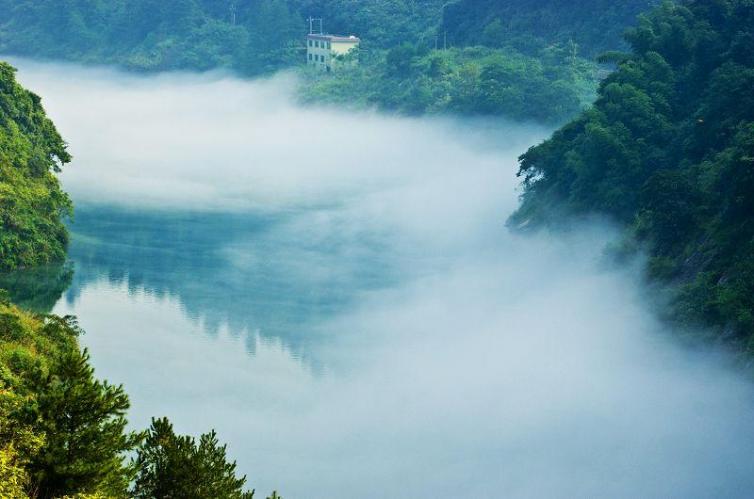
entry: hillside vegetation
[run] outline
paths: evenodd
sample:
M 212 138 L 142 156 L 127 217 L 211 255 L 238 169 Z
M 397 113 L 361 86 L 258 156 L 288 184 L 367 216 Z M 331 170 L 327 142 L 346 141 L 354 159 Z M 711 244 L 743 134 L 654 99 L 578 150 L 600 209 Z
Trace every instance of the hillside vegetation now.
M 560 123 L 574 116 L 593 100 L 596 83 L 596 65 L 574 55 L 567 47 L 551 47 L 544 49 L 535 57 L 525 55 L 513 49 L 500 50 L 483 47 L 470 47 L 461 49 L 431 50 L 418 46 L 403 44 L 350 70 L 329 74 L 313 71 L 307 74 L 307 83 L 302 89 L 302 101 L 307 102 L 331 103 L 357 107 L 371 107 L 413 115 L 444 113 L 471 115 L 504 116 L 515 120 Z
M 0 53 L 90 63 L 117 64 L 136 71 L 206 70 L 222 67 L 250 75 L 265 73 L 305 62 L 303 38 L 309 28 L 305 20 L 310 15 L 325 18 L 328 30 L 359 34 L 368 45 L 378 49 L 397 45 L 408 38 L 413 39 L 439 23 L 442 2 L 435 0 L 381 0 L 366 2 L 354 0 L 136 0 L 0 0 Z
M 636 243 L 649 253 L 648 274 L 676 288 L 674 318 L 686 324 L 700 324 L 710 327 L 715 337 L 750 355 L 754 353 L 754 6 L 748 0 L 718 0 L 666 3 L 645 16 L 626 36 L 632 52 L 612 55 L 620 68 L 601 84 L 595 105 L 521 158 L 520 174 L 524 181 L 523 205 L 511 220 L 518 227 L 560 223 L 565 214 L 603 213 L 627 227 L 626 250 Z
M 0 62 L 0 228 L 0 271 L 64 260 L 68 237 L 61 219 L 71 211 L 71 201 L 61 189 L 55 174 L 64 163 L 71 161 L 65 144 L 52 123 L 46 116 L 39 97 L 21 87 L 15 80 L 14 69 L 7 64 Z
M 198 442 L 191 437 L 176 435 L 171 424 L 165 419 L 154 420 L 151 428 L 145 432 L 126 431 L 126 412 L 130 405 L 123 387 L 96 380 L 86 351 L 80 351 L 77 339 L 81 332 L 73 318 L 31 314 L 12 305 L 4 294 L 0 293 L 0 497 L 8 499 L 76 497 L 81 499 L 110 498 L 125 498 L 252 499 L 253 492 L 243 490 L 247 479 L 236 476 L 235 463 L 226 461 L 226 447 L 219 444 L 214 431 L 201 436 Z
M 526 53 L 535 54 L 543 48 L 555 44 L 575 44 L 580 54 L 593 57 L 604 51 L 614 50 L 621 46 L 623 30 L 635 24 L 637 16 L 659 0 L 583 0 L 576 2 L 572 0 L 459 0 L 448 3 L 444 9 L 441 30 L 452 45 L 465 46 L 513 47 Z
M 636 16 L 653 0 L 625 0 L 618 2 L 595 0 L 577 4 L 555 0 L 543 2 L 512 0 L 504 2 L 484 0 L 459 0 L 444 5 L 440 22 L 430 30 L 419 31 L 385 50 L 377 50 L 368 43 L 358 56 L 361 66 L 332 75 L 308 74 L 303 93 L 304 102 L 324 102 L 361 107 L 371 107 L 410 114 L 439 113 L 504 116 L 511 119 L 561 124 L 576 115 L 594 100 L 600 70 L 592 58 L 601 51 L 621 48 L 621 33 L 636 21 Z
M 0 0 L 0 53 L 90 63 L 114 64 L 137 71 L 200 70 L 226 68 L 245 75 L 259 75 L 305 64 L 304 36 L 308 31 L 307 16 L 323 18 L 326 32 L 357 35 L 363 40 L 358 55 L 361 67 L 332 76 L 302 70 L 302 100 L 381 109 L 408 114 L 447 113 L 502 116 L 517 119 L 561 124 L 593 101 L 597 82 L 597 67 L 590 58 L 601 50 L 620 48 L 620 33 L 651 0 L 624 0 L 616 3 L 594 0 L 575 6 L 572 2 L 552 1 L 534 3 L 521 0 L 502 2 L 460 0 L 450 3 L 438 0 L 193 0 L 77 0 L 63 3 L 58 0 Z

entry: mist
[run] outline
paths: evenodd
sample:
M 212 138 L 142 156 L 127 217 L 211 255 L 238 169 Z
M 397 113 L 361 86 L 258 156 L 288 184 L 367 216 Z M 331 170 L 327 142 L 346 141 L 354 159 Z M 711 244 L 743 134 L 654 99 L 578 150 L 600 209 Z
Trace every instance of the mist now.
M 170 416 L 179 431 L 197 434 L 214 427 L 258 493 L 278 489 L 286 498 L 485 497 L 747 497 L 754 483 L 754 389 L 722 352 L 684 349 L 674 338 L 681 334 L 658 321 L 640 278 L 640 260 L 620 269 L 608 264 L 602 249 L 617 236 L 606 222 L 592 222 L 567 234 L 516 235 L 504 226 L 517 204 L 516 158 L 550 132 L 538 126 L 485 120 L 415 119 L 297 106 L 293 76 L 282 74 L 266 80 L 244 81 L 224 73 L 132 76 L 112 70 L 16 61 L 20 81 L 39 95 L 76 158 L 60 177 L 80 211 L 96 215 L 108 207 L 127 212 L 221 214 L 262 219 L 263 231 L 234 231 L 205 245 L 215 258 L 216 287 L 195 274 L 158 286 L 156 276 L 133 280 L 138 268 L 126 269 L 118 280 L 106 269 L 60 302 L 54 311 L 79 315 L 98 375 L 125 386 L 132 399 L 131 425 L 142 429 L 152 416 Z M 287 303 L 303 296 L 280 296 L 277 289 L 307 290 L 304 294 L 337 292 L 349 299 L 316 307 L 320 311 L 284 326 L 306 332 L 302 348 L 296 348 L 275 332 Z M 213 306 L 224 320 L 218 327 L 206 327 L 212 312 L 191 294 L 192 288 L 240 302 L 236 308 Z M 258 300 L 263 274 L 275 271 L 275 285 Z M 270 317 L 238 317 L 257 305 L 272 310 Z M 76 273 L 87 273 L 79 260 Z

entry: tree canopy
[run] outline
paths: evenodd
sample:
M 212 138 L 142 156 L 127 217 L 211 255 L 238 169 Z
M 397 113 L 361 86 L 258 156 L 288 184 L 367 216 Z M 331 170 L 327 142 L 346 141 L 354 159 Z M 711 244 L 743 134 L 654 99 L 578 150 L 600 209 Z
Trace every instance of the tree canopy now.
M 88 353 L 79 349 L 77 338 L 82 333 L 74 318 L 32 314 L 11 304 L 5 292 L 0 292 L 0 496 L 5 499 L 74 497 L 81 498 L 113 498 L 252 499 L 253 492 L 244 491 L 245 477 L 236 477 L 236 464 L 227 461 L 225 445 L 220 445 L 214 431 L 201 436 L 198 441 L 188 436 L 177 436 L 167 418 L 155 420 L 147 433 L 127 431 L 126 412 L 130 405 L 124 388 L 96 379 Z
M 619 69 L 602 83 L 594 106 L 521 157 L 520 174 L 524 180 L 523 204 L 511 222 L 533 226 L 557 222 L 564 208 L 568 214 L 606 213 L 627 227 L 627 241 L 637 241 L 650 252 L 649 275 L 678 285 L 674 318 L 688 324 L 710 325 L 719 337 L 750 354 L 754 352 L 754 121 L 754 4 L 745 0 L 667 2 L 641 18 L 637 27 L 626 33 L 631 52 L 620 57 Z
M 326 79 L 321 75 L 304 73 L 303 100 L 377 106 L 382 109 L 413 114 L 438 112 L 495 115 L 560 124 L 593 100 L 597 77 L 596 67 L 588 60 L 601 50 L 620 48 L 620 33 L 635 21 L 636 14 L 654 0 L 591 0 L 576 4 L 562 0 L 497 2 L 486 0 L 369 0 L 173 0 L 169 2 L 149 0 L 0 0 L 0 53 L 92 63 L 116 64 L 128 69 L 142 71 L 231 69 L 244 75 L 256 75 L 305 64 L 304 37 L 309 16 L 323 19 L 326 32 L 360 36 L 360 68 Z
M 72 206 L 68 197 L 61 189 L 54 173 L 71 158 L 66 149 L 66 145 L 52 123 L 46 116 L 39 97 L 21 87 L 15 80 L 15 69 L 5 63 L 0 62 L 0 229 L 0 271 L 60 261 L 64 258 L 68 239 L 62 218 L 71 212 Z
M 189 436 L 179 436 L 175 434 L 171 423 L 166 418 L 153 420 L 144 444 L 138 451 L 136 463 L 139 470 L 131 496 L 137 499 L 253 499 L 254 492 L 244 491 L 246 477 L 236 477 L 236 463 L 226 461 L 226 446 L 220 445 L 214 431 L 200 436 L 199 441 Z
M 422 36 L 439 22 L 442 2 L 438 0 L 383 0 L 364 2 L 353 0 L 174 0 L 169 2 L 153 0 L 0 0 L 0 52 L 33 57 L 41 57 L 93 63 L 115 63 L 130 69 L 147 71 L 184 69 L 205 70 L 221 67 L 231 68 L 245 74 L 265 73 L 303 62 L 303 38 L 309 28 L 305 20 L 309 15 L 324 19 L 329 32 L 358 33 L 375 48 L 385 48 Z
M 421 46 L 405 43 L 385 52 L 379 57 L 363 61 L 361 66 L 332 74 L 312 73 L 302 91 L 304 102 L 322 102 L 361 106 L 373 106 L 385 110 L 415 115 L 430 113 L 450 113 L 466 115 L 504 116 L 516 120 L 559 124 L 579 113 L 593 98 L 593 92 L 596 85 L 596 66 L 576 56 L 565 47 L 552 47 L 542 50 L 535 58 L 511 49 L 502 50 L 483 47 L 469 47 L 461 49 L 431 50 Z
M 581 54 L 593 56 L 605 51 L 621 48 L 623 30 L 635 23 L 637 16 L 659 1 L 655 0 L 583 0 L 576 2 L 569 0 L 456 0 L 444 6 L 441 30 L 451 44 L 460 46 L 481 45 L 492 47 L 512 46 L 530 55 L 549 45 L 573 43 L 577 45 Z

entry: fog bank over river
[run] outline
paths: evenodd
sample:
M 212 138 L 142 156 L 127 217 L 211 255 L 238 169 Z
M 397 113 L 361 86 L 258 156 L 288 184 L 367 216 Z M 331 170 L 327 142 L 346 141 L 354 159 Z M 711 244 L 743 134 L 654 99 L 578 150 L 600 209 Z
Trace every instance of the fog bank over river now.
M 61 177 L 78 208 L 71 254 L 77 268 L 74 283 L 54 311 L 79 315 L 98 375 L 125 386 L 132 400 L 131 423 L 141 429 L 152 416 L 169 415 L 179 431 L 196 434 L 214 427 L 259 493 L 277 488 L 287 499 L 573 497 L 748 497 L 754 485 L 754 393 L 751 384 L 711 353 L 689 353 L 674 344 L 649 311 L 635 268 L 609 270 L 600 255 L 612 231 L 596 224 L 568 236 L 516 236 L 503 225 L 517 203 L 516 157 L 549 133 L 539 127 L 475 120 L 415 119 L 297 107 L 292 98 L 294 82 L 287 75 L 249 83 L 223 74 L 138 77 L 103 69 L 15 61 L 21 83 L 39 94 L 76 158 Z

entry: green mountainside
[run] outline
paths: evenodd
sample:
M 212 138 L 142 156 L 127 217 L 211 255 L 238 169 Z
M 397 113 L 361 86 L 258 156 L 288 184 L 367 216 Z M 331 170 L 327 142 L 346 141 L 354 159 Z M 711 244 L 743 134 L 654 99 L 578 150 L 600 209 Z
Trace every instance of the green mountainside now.
M 367 45 L 359 56 L 361 64 L 353 69 L 329 75 L 311 73 L 302 91 L 303 101 L 365 107 L 371 107 L 413 115 L 444 113 L 471 115 L 502 116 L 513 120 L 560 124 L 576 115 L 593 101 L 601 70 L 592 58 L 601 51 L 622 48 L 621 34 L 653 0 L 626 0 L 619 2 L 592 0 L 575 4 L 569 1 L 528 2 L 521 0 L 498 1 L 458 0 L 443 5 L 440 22 L 428 30 L 418 31 L 383 50 Z
M 455 46 L 466 46 L 483 45 L 493 47 L 513 47 L 526 53 L 534 54 L 549 45 L 574 43 L 578 48 L 579 53 L 591 57 L 597 56 L 602 52 L 616 49 L 621 46 L 623 32 L 627 26 L 635 24 L 637 16 L 659 0 L 552 0 L 458 0 L 446 4 L 440 29 L 442 36 Z
M 0 61 L 0 221 L 2 228 L 0 235 L 0 271 L 61 261 L 65 258 L 65 253 L 68 237 L 61 218 L 70 212 L 71 204 L 66 194 L 62 192 L 54 173 L 70 160 L 65 144 L 52 123 L 45 115 L 39 97 L 18 85 L 15 80 L 14 68 Z
M 354 0 L 107 0 L 0 0 L 0 53 L 90 63 L 116 64 L 136 71 L 205 70 L 221 67 L 229 68 L 248 75 L 267 73 L 304 62 L 303 38 L 309 28 L 305 20 L 310 15 L 326 19 L 327 30 L 360 34 L 366 45 L 378 49 L 397 45 L 408 39 L 414 39 L 437 25 L 440 19 L 442 2 L 435 0 L 384 0 L 365 2 Z
M 310 71 L 301 92 L 303 102 L 328 103 L 357 107 L 371 107 L 413 115 L 448 113 L 466 115 L 502 116 L 513 120 L 560 124 L 577 114 L 593 101 L 597 80 L 597 65 L 575 55 L 568 47 L 554 46 L 543 49 L 535 56 L 526 55 L 514 49 L 494 49 L 486 47 L 453 48 L 446 50 L 431 50 L 422 44 L 414 45 L 406 43 L 364 61 L 353 69 L 328 74 L 317 71 Z
M 686 324 L 708 326 L 716 338 L 750 355 L 754 352 L 754 4 L 746 0 L 719 0 L 664 4 L 647 15 L 626 35 L 632 52 L 612 55 L 620 67 L 601 84 L 595 105 L 554 134 L 552 138 L 522 155 L 520 172 L 525 188 L 522 206 L 510 221 L 517 226 L 557 225 L 567 216 L 601 212 L 626 227 L 626 252 L 636 245 L 649 253 L 648 275 L 676 288 L 674 318 Z
M 547 1 L 529 5 L 521 0 L 507 2 L 416 0 L 173 0 L 0 0 L 0 53 L 22 56 L 89 63 L 115 64 L 134 71 L 207 70 L 223 67 L 251 77 L 305 64 L 304 37 L 309 16 L 322 18 L 327 32 L 360 36 L 359 67 L 333 76 L 302 70 L 302 101 L 377 108 L 407 114 L 454 113 L 503 116 L 518 120 L 563 123 L 593 101 L 598 79 L 598 69 L 591 59 L 597 52 L 621 47 L 620 34 L 651 0 L 624 0 L 616 4 L 595 0 L 574 7 L 570 2 Z

